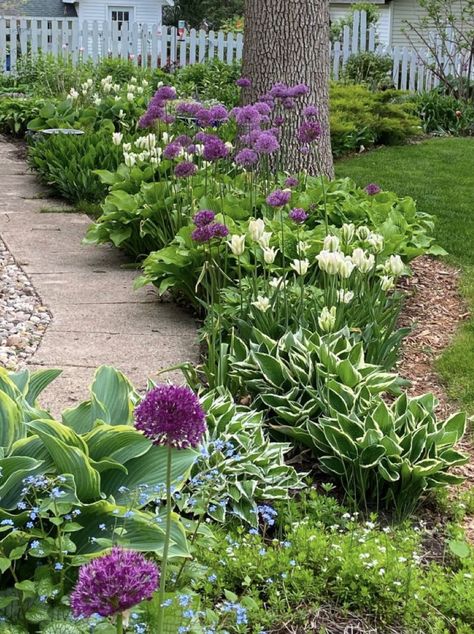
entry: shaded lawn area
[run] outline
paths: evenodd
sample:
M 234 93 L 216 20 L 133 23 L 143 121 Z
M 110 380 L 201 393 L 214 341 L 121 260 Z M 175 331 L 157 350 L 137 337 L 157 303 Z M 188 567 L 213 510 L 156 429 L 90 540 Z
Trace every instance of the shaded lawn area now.
M 383 188 L 394 191 L 400 195 L 411 195 L 417 202 L 418 209 L 436 216 L 436 235 L 438 243 L 448 251 L 450 262 L 463 268 L 463 291 L 474 315 L 474 138 L 445 138 L 429 140 L 415 145 L 382 148 L 359 156 L 341 160 L 336 163 L 336 177 L 350 177 L 363 186 L 370 182 L 375 182 Z M 474 413 L 474 317 L 461 327 L 455 340 L 438 362 L 438 368 L 446 381 L 450 395 L 461 402 L 470 413 Z

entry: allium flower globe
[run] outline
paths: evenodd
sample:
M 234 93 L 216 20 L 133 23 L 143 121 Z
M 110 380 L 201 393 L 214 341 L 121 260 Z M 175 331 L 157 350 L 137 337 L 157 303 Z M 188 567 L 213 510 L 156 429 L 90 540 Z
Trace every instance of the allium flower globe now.
M 158 567 L 138 552 L 129 551 L 116 547 L 109 553 L 92 561 L 81 567 L 77 584 L 71 595 L 71 605 L 74 616 L 79 617 L 89 617 L 96 613 L 106 618 L 126 611 L 144 600 L 148 600 L 157 589 L 159 583 L 160 573 Z
M 308 214 L 301 208 L 293 208 L 289 213 L 288 215 L 291 220 L 297 224 L 301 224 L 305 222 L 308 217 Z
M 365 188 L 366 193 L 369 195 L 375 195 L 381 192 L 381 189 L 377 184 L 373 183 L 369 183 Z
M 139 430 L 156 445 L 164 445 L 181 449 L 197 446 L 206 430 L 205 415 L 198 398 L 191 389 L 185 386 L 166 385 L 162 384 L 150 390 L 135 411 L 135 427 Z
M 291 190 L 282 190 L 278 189 L 267 196 L 266 200 L 267 204 L 273 207 L 278 207 L 286 205 L 289 201 L 291 197 Z
M 210 210 L 205 209 L 201 210 L 194 215 L 193 220 L 194 224 L 198 227 L 202 227 L 209 224 L 213 221 L 215 217 L 215 213 Z

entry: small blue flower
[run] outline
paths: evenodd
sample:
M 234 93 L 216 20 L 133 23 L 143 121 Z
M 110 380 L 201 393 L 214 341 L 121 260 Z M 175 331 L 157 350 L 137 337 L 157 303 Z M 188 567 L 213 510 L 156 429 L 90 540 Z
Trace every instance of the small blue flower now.
M 13 520 L 9 519 L 5 519 L 1 521 L 0 524 L 6 526 L 13 526 L 14 524 Z
M 188 609 L 183 611 L 183 617 L 189 619 L 193 618 L 195 615 L 195 614 L 194 610 L 190 609 Z
M 37 540 L 31 541 L 30 548 L 35 549 L 36 549 L 40 546 L 40 542 Z
M 106 524 L 102 523 L 97 527 L 102 531 L 105 531 L 106 529 Z
M 252 528 L 249 530 L 249 534 L 254 535 L 258 535 L 259 532 L 258 529 L 254 528 Z
M 58 562 L 54 565 L 55 570 L 59 571 L 63 569 L 64 565 Z
M 172 599 L 167 599 L 162 603 L 161 607 L 166 608 L 164 607 L 168 607 L 172 605 L 173 601 Z
M 217 507 L 215 505 L 211 505 L 208 507 L 208 511 L 211 513 L 215 512 Z
M 178 597 L 179 605 L 182 607 L 186 607 L 189 605 L 190 601 L 190 595 L 182 594 L 180 595 L 178 595 Z
M 266 555 L 267 552 L 265 548 L 261 548 L 259 551 L 259 555 L 263 556 Z
M 212 574 L 207 577 L 208 581 L 212 583 L 216 581 L 217 580 L 217 576 L 216 574 Z
M 39 600 L 41 603 L 45 603 L 47 600 L 47 596 L 45 595 L 41 595 L 39 596 Z
M 34 528 L 34 523 L 32 522 L 27 522 L 26 524 L 26 528 L 30 529 Z
M 296 566 L 296 561 L 293 559 L 289 561 L 289 565 L 292 566 Z
M 26 503 L 22 501 L 21 501 L 17 504 L 17 508 L 20 510 L 25 510 L 27 507 Z

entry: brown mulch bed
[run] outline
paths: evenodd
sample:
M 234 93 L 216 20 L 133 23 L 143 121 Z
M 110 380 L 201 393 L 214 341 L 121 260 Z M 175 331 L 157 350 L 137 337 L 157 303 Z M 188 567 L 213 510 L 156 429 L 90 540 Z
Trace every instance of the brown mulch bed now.
M 438 259 L 427 256 L 416 258 L 411 264 L 413 276 L 404 279 L 401 286 L 407 296 L 406 302 L 400 319 L 400 326 L 410 326 L 414 331 L 405 339 L 397 369 L 400 374 L 412 382 L 407 392 L 413 396 L 429 392 L 434 393 L 439 401 L 438 416 L 446 417 L 459 410 L 458 404 L 447 396 L 444 385 L 434 366 L 436 360 L 451 342 L 460 323 L 469 317 L 469 311 L 459 291 L 460 271 Z M 474 484 L 474 445 L 472 441 L 472 435 L 468 433 L 459 448 L 471 456 L 471 462 L 455 470 L 466 478 L 464 488 L 471 488 Z M 474 544 L 474 518 L 467 518 L 465 526 L 467 535 Z

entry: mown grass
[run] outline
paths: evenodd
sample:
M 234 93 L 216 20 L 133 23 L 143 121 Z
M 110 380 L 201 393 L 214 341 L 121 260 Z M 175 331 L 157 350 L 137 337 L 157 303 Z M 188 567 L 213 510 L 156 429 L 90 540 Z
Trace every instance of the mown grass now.
M 351 177 L 361 186 L 373 181 L 385 189 L 393 190 L 401 195 L 409 195 L 416 199 L 419 210 L 436 215 L 436 235 L 438 243 L 449 252 L 448 260 L 463 269 L 462 291 L 473 313 L 473 317 L 460 328 L 454 341 L 437 362 L 437 366 L 446 383 L 449 395 L 462 403 L 469 413 L 474 414 L 474 138 L 442 138 L 428 140 L 415 145 L 381 148 L 366 154 L 337 161 L 336 172 L 338 177 Z

